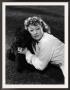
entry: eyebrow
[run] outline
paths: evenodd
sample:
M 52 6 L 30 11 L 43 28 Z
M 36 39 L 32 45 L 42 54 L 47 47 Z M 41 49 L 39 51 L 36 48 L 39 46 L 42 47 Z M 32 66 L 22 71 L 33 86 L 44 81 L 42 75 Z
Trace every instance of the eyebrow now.
M 34 28 L 30 27 L 30 30 L 34 30 Z M 41 27 L 37 26 L 36 29 L 39 29 Z

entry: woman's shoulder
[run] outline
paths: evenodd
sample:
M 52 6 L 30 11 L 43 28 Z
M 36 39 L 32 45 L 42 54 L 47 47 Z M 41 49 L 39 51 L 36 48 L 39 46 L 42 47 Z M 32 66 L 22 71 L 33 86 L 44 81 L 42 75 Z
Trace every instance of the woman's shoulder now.
M 43 40 L 46 41 L 50 41 L 48 40 L 52 41 L 56 38 L 51 34 L 45 33 L 44 32 Z
M 55 44 L 59 44 L 59 45 L 64 43 L 62 42 L 57 38 L 51 34 L 45 33 L 44 32 L 43 42 L 46 43 Z
M 47 46 L 52 44 L 54 40 L 52 39 L 54 39 L 53 35 L 46 33 L 45 32 L 41 40 L 39 41 L 42 46 L 48 45 Z

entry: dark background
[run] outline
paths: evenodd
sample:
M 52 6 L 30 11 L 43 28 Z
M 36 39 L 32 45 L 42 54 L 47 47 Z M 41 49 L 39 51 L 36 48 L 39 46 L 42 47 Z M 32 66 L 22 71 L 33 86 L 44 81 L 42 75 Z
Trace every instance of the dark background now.
M 46 6 L 48 7 L 44 6 L 40 7 L 42 6 L 24 6 L 26 7 L 22 6 L 7 6 L 6 11 L 6 23 L 7 27 L 6 25 L 6 31 L 7 37 L 13 35 L 13 34 L 16 30 L 18 27 L 23 27 L 24 23 L 24 21 L 27 17 L 31 16 L 35 16 L 36 15 L 41 16 L 46 23 L 48 23 L 48 25 L 49 25 L 51 29 L 51 33 L 58 38 L 63 42 L 64 42 L 64 7 L 62 6 L 57 6 L 59 7 L 55 6 Z M 11 37 L 7 38 L 8 39 L 10 38 Z M 8 41 L 10 40 L 8 40 L 6 40 Z M 11 45 L 11 42 L 10 43 Z
M 24 26 L 24 21 L 27 17 L 29 17 L 29 16 L 35 16 L 35 15 L 41 16 L 42 18 L 47 23 L 47 22 L 51 29 L 51 32 L 53 35 L 60 39 L 62 42 L 64 42 L 64 7 L 63 6 L 8 6 L 6 7 L 6 49 L 8 49 L 14 40 L 14 34 L 15 34 L 15 32 L 17 30 L 18 27 L 23 27 Z M 8 84 L 58 84 L 58 83 L 62 83 L 61 79 L 62 79 L 61 76 L 59 73 L 61 72 L 58 73 L 58 70 L 53 68 L 49 69 L 48 71 L 45 72 L 46 72 L 41 74 L 40 72 L 37 71 L 33 71 L 26 69 L 23 71 L 23 73 L 19 73 L 16 71 L 16 68 L 15 68 L 16 67 L 16 63 L 15 63 L 9 60 L 6 58 L 6 83 L 8 83 Z M 57 71 L 57 74 L 56 74 L 56 72 L 54 73 L 55 70 Z M 57 74 L 59 74 L 58 76 Z M 51 75 L 51 74 L 53 74 Z M 56 68 L 56 67 L 55 67 Z

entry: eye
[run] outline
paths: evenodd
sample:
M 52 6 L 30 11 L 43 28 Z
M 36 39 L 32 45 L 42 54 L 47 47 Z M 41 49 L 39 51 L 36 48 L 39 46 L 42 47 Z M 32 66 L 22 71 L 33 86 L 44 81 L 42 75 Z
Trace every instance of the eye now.
M 30 32 L 33 32 L 33 30 L 30 30 Z
M 35 29 L 38 30 L 40 30 L 40 28 Z

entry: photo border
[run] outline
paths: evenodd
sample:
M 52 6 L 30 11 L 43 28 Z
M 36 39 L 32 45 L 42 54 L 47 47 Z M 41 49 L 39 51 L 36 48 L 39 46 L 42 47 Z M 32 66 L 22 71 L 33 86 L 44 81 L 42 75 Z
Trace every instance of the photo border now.
M 2 51 L 2 77 L 3 75 L 2 80 L 2 88 L 68 88 L 68 2 L 3 2 L 2 5 L 2 16 L 3 14 L 2 19 L 2 48 L 3 46 Z M 5 16 L 6 12 L 6 6 L 10 5 L 8 6 L 14 6 L 19 5 L 17 6 L 24 5 L 31 5 L 29 6 L 34 5 L 40 5 L 38 6 L 42 5 L 40 6 L 45 5 L 50 6 L 48 5 L 52 6 L 50 5 L 55 6 L 55 5 L 60 6 L 64 6 L 64 11 L 65 9 L 64 15 L 65 19 L 64 17 L 64 23 L 65 37 L 65 54 L 64 52 L 65 58 L 65 85 L 60 85 L 62 84 L 58 85 L 54 84 L 55 85 L 47 85 L 49 84 L 41 85 L 43 84 L 39 85 L 41 84 L 37 85 L 20 85 L 16 84 L 18 85 L 10 84 L 12 85 L 5 84 L 6 81 L 5 78 L 6 80 L 5 75 L 5 70 L 6 72 L 5 64 L 6 66 L 5 57 L 5 52 L 6 54 L 5 50 L 6 50 L 5 46 L 6 42 L 5 44 L 6 39 L 5 41 L 6 37 L 5 39 L 6 36 L 5 35 L 6 31 L 5 33 L 6 25 L 5 23 L 6 21 L 5 17 L 6 18 Z

